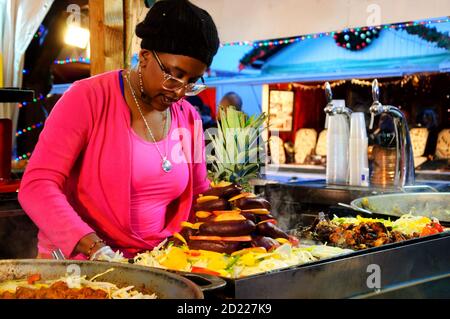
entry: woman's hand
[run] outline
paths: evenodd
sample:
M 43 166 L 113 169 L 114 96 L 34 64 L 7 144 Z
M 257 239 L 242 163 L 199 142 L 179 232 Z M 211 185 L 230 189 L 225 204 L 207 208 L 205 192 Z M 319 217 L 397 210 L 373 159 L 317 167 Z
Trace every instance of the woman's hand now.
M 113 251 L 110 246 L 104 246 L 92 254 L 89 259 L 92 261 L 107 261 L 111 262 L 115 261 L 118 262 L 123 260 L 124 258 L 122 254 L 122 253 Z
M 75 249 L 75 252 L 83 254 L 88 257 L 89 260 L 97 251 L 103 247 L 107 246 L 106 245 L 104 241 L 98 237 L 96 233 L 90 233 L 82 238 L 78 243 Z

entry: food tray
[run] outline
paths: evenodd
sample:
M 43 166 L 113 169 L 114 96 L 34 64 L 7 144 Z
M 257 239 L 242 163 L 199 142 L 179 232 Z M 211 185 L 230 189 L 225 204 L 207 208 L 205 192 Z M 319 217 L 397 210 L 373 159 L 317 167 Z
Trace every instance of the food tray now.
M 305 298 L 351 298 L 376 292 L 380 294 L 394 286 L 402 286 L 409 282 L 450 274 L 450 260 L 447 253 L 450 249 L 450 232 L 443 233 L 367 249 L 329 259 L 288 268 L 268 273 L 235 279 L 226 279 L 227 285 L 220 298 L 252 299 Z M 380 267 L 380 288 L 367 286 L 368 280 L 372 282 L 369 276 L 373 275 L 373 267 Z M 450 297 L 450 287 L 446 286 L 439 290 L 439 295 L 434 297 Z M 426 285 L 420 293 L 427 294 Z

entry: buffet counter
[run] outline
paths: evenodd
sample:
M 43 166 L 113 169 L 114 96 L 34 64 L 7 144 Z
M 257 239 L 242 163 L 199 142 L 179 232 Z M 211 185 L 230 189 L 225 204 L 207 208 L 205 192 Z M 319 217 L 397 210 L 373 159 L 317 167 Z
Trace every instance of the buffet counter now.
M 450 296 L 450 260 L 442 252 L 450 250 L 450 232 L 445 232 L 433 235 L 352 252 L 339 256 L 268 272 L 240 278 L 224 278 L 227 283 L 225 288 L 209 291 L 204 295 L 208 299 L 242 299 L 253 298 L 270 299 L 285 298 L 289 299 L 300 298 L 437 298 Z M 261 194 L 272 203 L 272 213 L 282 229 L 294 230 L 300 226 L 311 225 L 319 212 L 323 211 L 330 217 L 335 214 L 339 216 L 355 216 L 355 212 L 338 206 L 338 202 L 348 203 L 355 198 L 376 194 L 394 192 L 394 190 L 374 188 L 352 187 L 325 184 L 323 179 L 298 179 L 293 181 L 254 180 L 255 193 Z M 36 257 L 37 228 L 22 210 L 17 200 L 17 192 L 0 194 L 0 259 L 13 258 L 32 258 Z M 449 191 L 449 183 L 436 183 L 432 186 L 442 191 Z M 377 268 L 382 272 L 378 282 L 372 280 Z
M 283 173 L 282 172 L 275 175 L 266 175 L 264 179 L 254 180 L 253 185 L 256 194 L 262 194 L 272 203 L 272 213 L 277 217 L 282 228 L 287 229 L 291 229 L 300 224 L 305 225 L 310 224 L 320 211 L 335 213 L 342 213 L 349 210 L 338 205 L 339 202 L 348 204 L 355 199 L 367 196 L 394 193 L 398 193 L 399 190 L 391 188 L 369 187 L 363 187 L 343 185 L 330 185 L 325 182 L 324 176 L 317 175 L 313 176 L 308 175 Z M 450 182 L 440 181 L 422 181 L 418 180 L 416 186 L 410 188 L 408 191 L 415 192 L 428 192 L 433 191 L 446 192 L 450 192 Z

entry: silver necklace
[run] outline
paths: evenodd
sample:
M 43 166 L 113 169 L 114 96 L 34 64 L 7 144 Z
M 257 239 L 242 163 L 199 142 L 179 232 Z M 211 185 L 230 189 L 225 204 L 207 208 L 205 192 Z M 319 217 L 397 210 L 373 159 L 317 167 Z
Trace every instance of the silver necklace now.
M 167 155 L 163 156 L 162 152 L 160 150 L 157 142 L 153 135 L 148 123 L 145 117 L 139 104 L 129 78 L 130 73 L 128 71 L 128 75 L 124 75 L 127 81 L 131 91 L 133 97 L 139 112 L 151 137 L 156 147 L 158 152 L 161 156 L 162 162 L 161 166 L 164 172 L 169 173 L 172 169 L 172 163 L 167 159 Z M 167 133 L 167 125 L 169 113 L 169 109 L 166 109 L 166 119 L 164 129 L 164 137 Z M 168 137 L 165 138 L 167 138 L 166 145 L 166 152 L 167 154 L 168 144 Z

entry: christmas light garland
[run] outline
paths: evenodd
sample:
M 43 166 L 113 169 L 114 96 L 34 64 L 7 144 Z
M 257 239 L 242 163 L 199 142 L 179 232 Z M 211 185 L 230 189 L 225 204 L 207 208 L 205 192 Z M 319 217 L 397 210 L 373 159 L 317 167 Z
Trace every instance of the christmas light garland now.
M 21 136 L 24 134 L 29 132 L 35 129 L 41 128 L 44 124 L 44 121 L 40 121 L 42 122 L 37 123 L 27 127 L 28 128 L 20 129 L 18 130 L 15 135 L 16 137 Z
M 45 98 L 41 93 L 37 98 L 33 98 L 33 100 L 31 101 L 18 103 L 18 107 L 19 109 L 38 102 L 41 101 L 45 100 Z
M 341 30 L 334 32 L 325 32 L 293 37 L 282 38 L 262 41 L 242 41 L 226 43 L 221 44 L 222 47 L 227 46 L 247 46 L 252 45 L 253 47 L 270 46 L 274 46 L 284 44 L 288 44 L 296 42 L 303 41 L 309 39 L 314 39 L 329 36 L 333 36 L 338 33 L 347 32 L 356 32 L 372 30 L 377 29 L 377 30 L 388 29 L 402 29 L 413 26 L 423 26 L 431 24 L 440 23 L 445 23 L 450 22 L 450 18 L 448 17 L 441 19 L 436 19 L 424 21 L 413 21 L 401 23 L 394 24 L 390 24 L 379 26 L 364 27 L 356 28 L 349 28 Z
M 32 153 L 28 152 L 28 153 L 22 155 L 15 158 L 16 163 L 17 162 L 21 160 L 25 160 L 30 158 Z
M 72 63 L 90 63 L 90 59 L 88 58 L 82 57 L 78 57 L 80 58 L 67 58 L 64 60 L 56 60 L 55 59 L 54 64 L 60 65 Z
M 298 83 L 290 83 L 289 85 L 289 89 L 292 89 L 292 87 L 301 89 L 302 90 L 308 90 L 325 89 L 325 84 L 309 85 L 302 84 Z M 346 83 L 348 81 L 344 80 L 338 80 L 340 81 L 330 82 L 330 85 L 332 88 L 340 86 Z
M 383 87 L 391 85 L 399 85 L 402 87 L 410 82 L 418 79 L 418 75 L 410 75 L 402 77 L 402 79 L 383 82 L 379 82 L 379 87 Z M 372 86 L 372 81 L 355 79 L 349 80 L 341 80 L 329 83 L 332 88 L 340 86 L 349 82 L 354 85 L 365 86 Z M 310 85 L 298 83 L 291 83 L 288 85 L 288 89 L 291 90 L 294 88 L 297 88 L 303 90 L 324 90 L 326 85 L 322 84 Z

